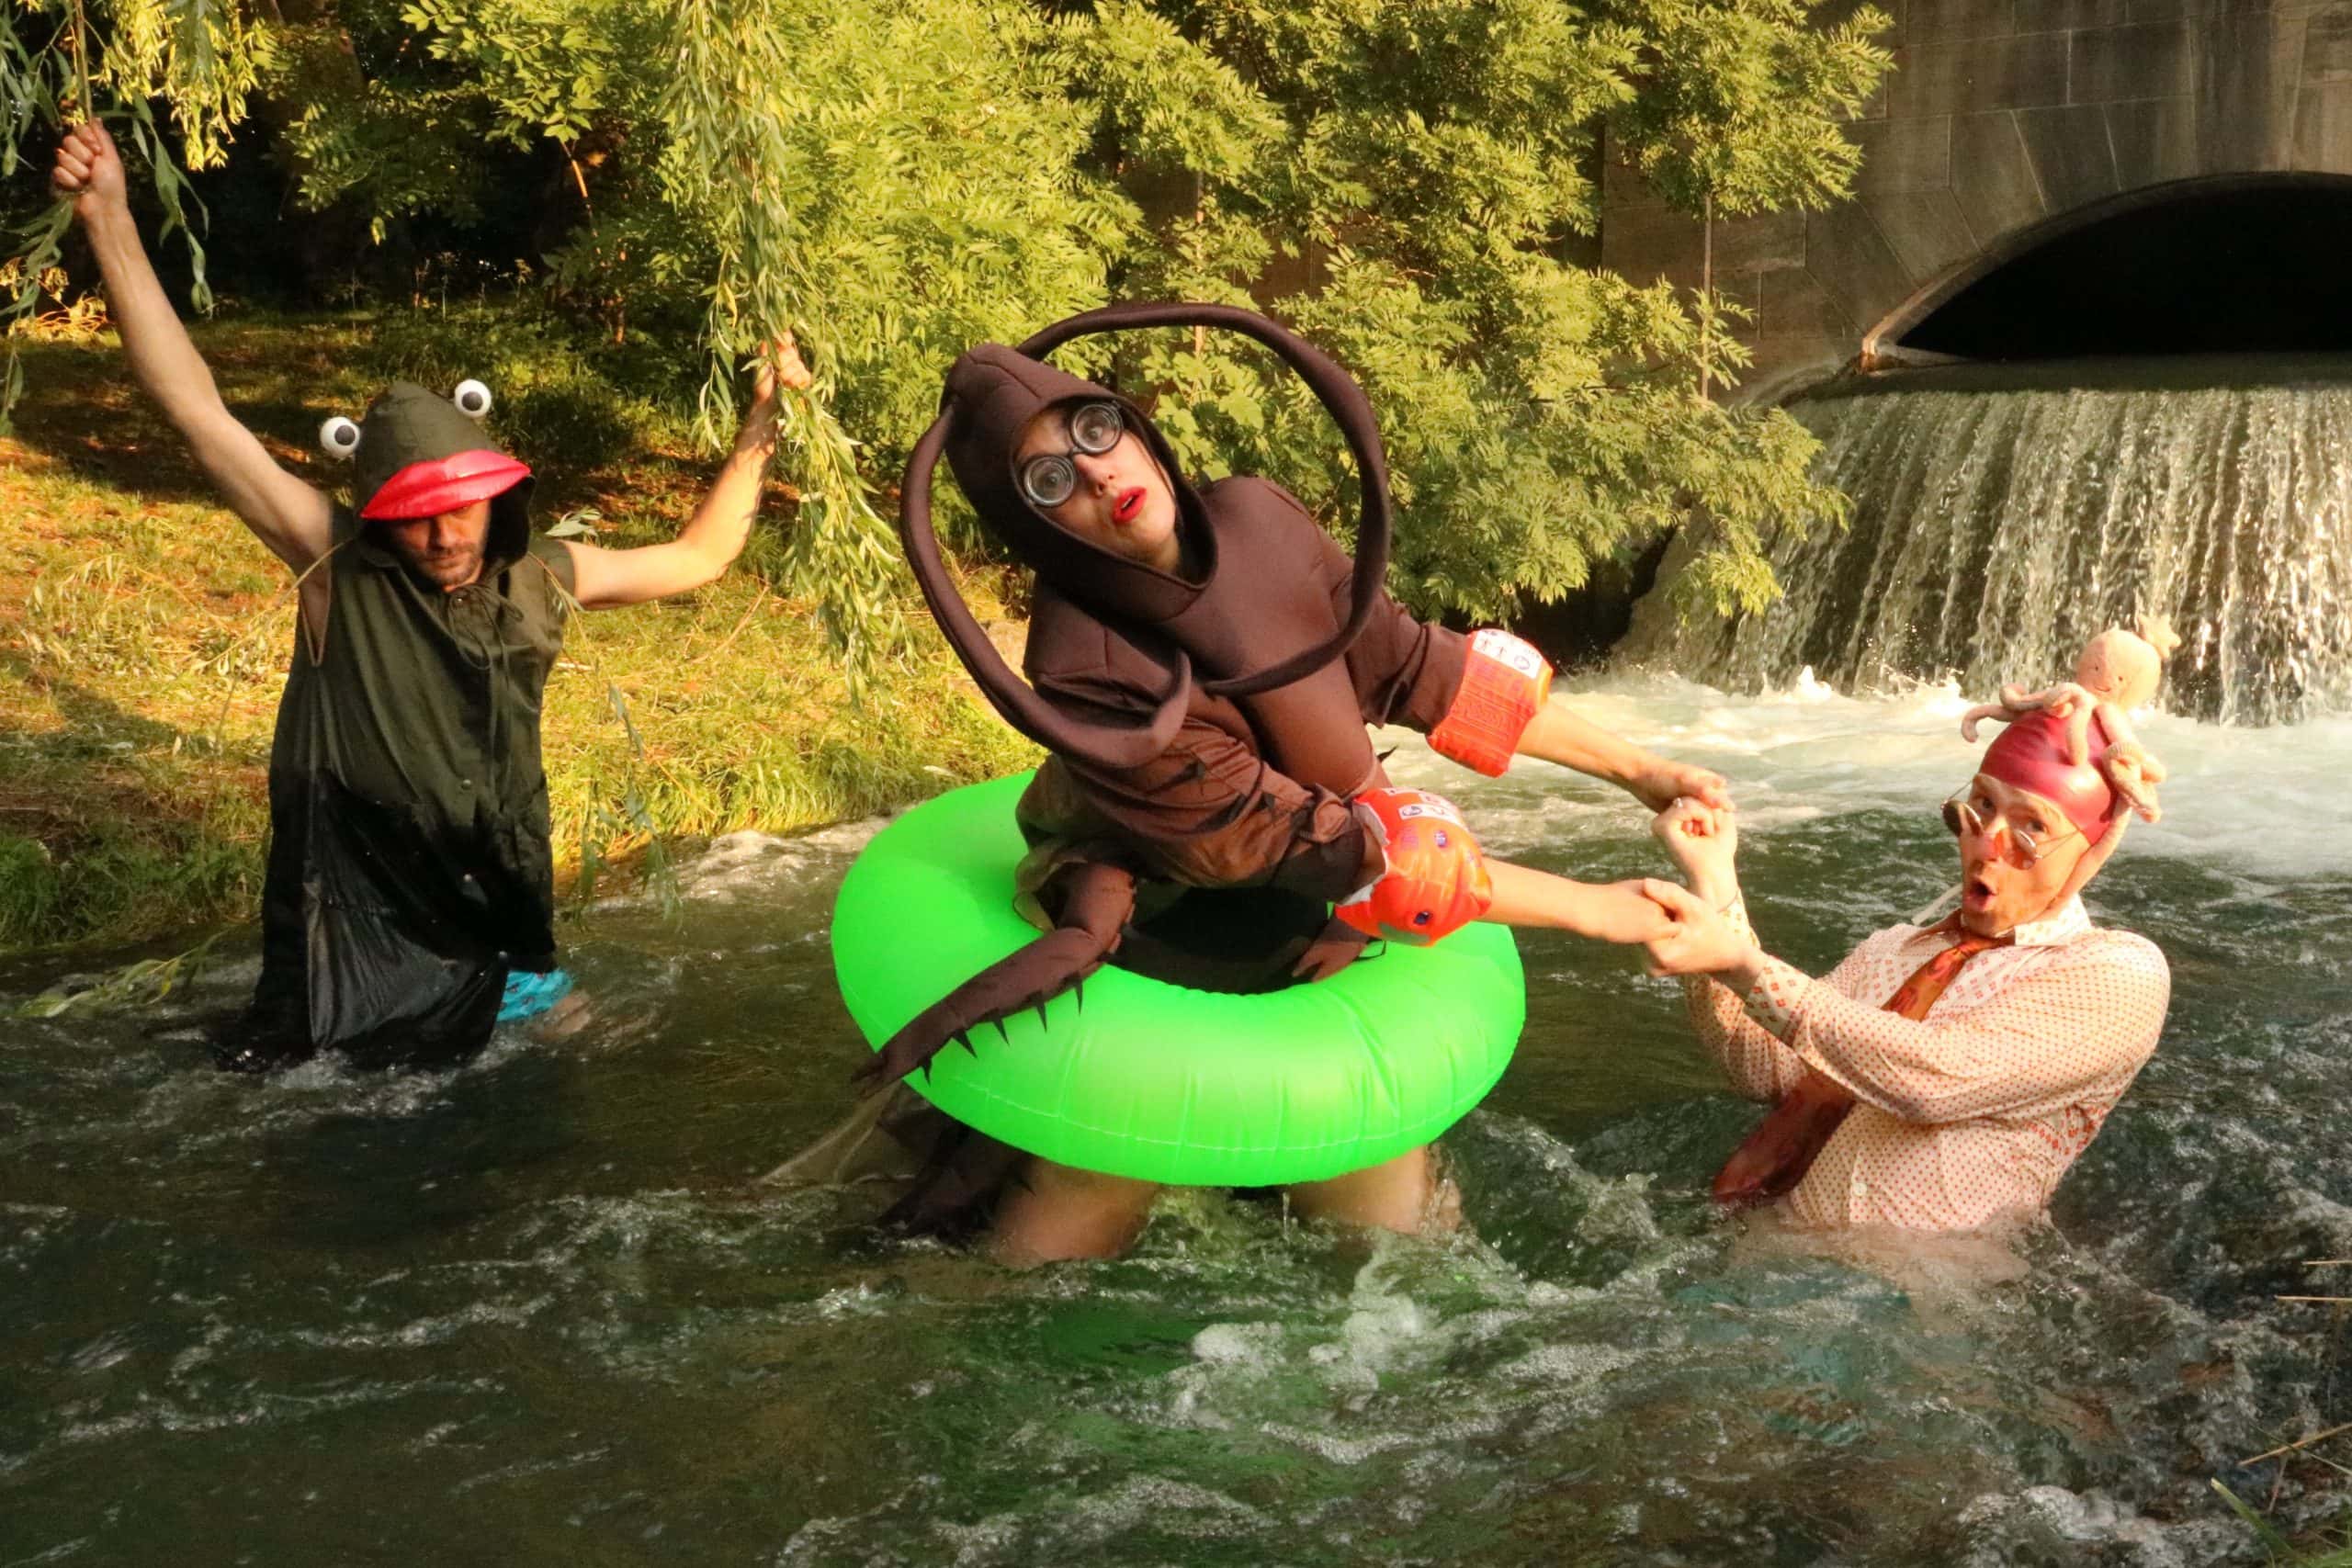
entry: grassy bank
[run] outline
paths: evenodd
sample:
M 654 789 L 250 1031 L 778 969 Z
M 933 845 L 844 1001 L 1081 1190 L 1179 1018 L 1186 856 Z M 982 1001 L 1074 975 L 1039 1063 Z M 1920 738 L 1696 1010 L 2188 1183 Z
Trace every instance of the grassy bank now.
M 138 939 L 253 914 L 266 831 L 266 773 L 271 725 L 294 631 L 288 574 L 211 496 L 175 438 L 133 386 L 109 342 L 34 345 L 17 434 L 0 448 L 0 950 Z M 752 828 L 782 834 L 865 814 L 1027 763 L 1034 753 L 989 715 L 914 604 L 923 640 L 913 661 L 865 712 L 850 712 L 809 610 L 742 569 L 687 599 L 583 617 L 547 694 L 546 754 L 562 874 L 629 858 L 650 828 L 675 840 Z M 322 417 L 358 412 L 389 368 L 424 375 L 439 354 L 507 394 L 509 438 L 539 471 L 539 521 L 593 507 L 600 543 L 628 545 L 669 536 L 691 512 L 710 468 L 648 404 L 629 404 L 628 418 L 583 416 L 594 397 L 576 364 L 534 378 L 530 345 L 476 328 L 421 333 L 414 320 L 228 321 L 197 333 L 230 403 L 283 462 L 324 488 L 348 482 L 311 445 Z M 761 526 L 789 526 L 790 501 L 771 492 Z

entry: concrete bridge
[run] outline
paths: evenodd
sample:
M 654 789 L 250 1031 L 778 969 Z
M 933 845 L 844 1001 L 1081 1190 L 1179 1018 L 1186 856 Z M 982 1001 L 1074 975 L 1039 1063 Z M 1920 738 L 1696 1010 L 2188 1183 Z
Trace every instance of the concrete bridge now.
M 1777 399 L 1855 362 L 1874 363 L 1931 311 L 1978 278 L 2070 231 L 2132 209 L 2281 176 L 2352 175 L 2352 2 L 2325 0 L 1879 0 L 1895 24 L 1881 41 L 1894 50 L 1897 68 L 1849 133 L 1864 153 L 1854 200 L 1829 210 L 1717 221 L 1713 237 L 1716 288 L 1755 312 L 1743 333 L 1756 356 L 1739 397 Z M 1601 262 L 1635 280 L 1701 281 L 1702 226 L 1667 207 L 1628 168 L 1604 169 Z

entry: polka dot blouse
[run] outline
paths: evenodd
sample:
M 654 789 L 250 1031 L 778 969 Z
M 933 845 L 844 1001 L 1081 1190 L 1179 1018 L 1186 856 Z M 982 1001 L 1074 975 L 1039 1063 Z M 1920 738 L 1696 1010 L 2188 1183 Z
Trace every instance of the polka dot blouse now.
M 1859 1101 L 1785 1201 L 1798 1222 L 1815 1226 L 1885 1225 L 1953 1231 L 2041 1209 L 2154 1049 L 2168 1008 L 2169 971 L 2160 950 L 2139 934 L 2093 928 L 2078 897 L 2048 919 L 2017 927 L 2014 942 L 1971 957 L 1920 1022 L 1881 1010 L 1901 985 L 1952 940 L 1949 933 L 1902 924 L 1872 934 L 1822 980 L 1770 958 L 1745 998 L 1710 977 L 1690 976 L 1685 987 L 1697 1032 L 1742 1096 L 1771 1102 L 1814 1067 L 1848 1088 Z M 1730 916 L 1745 929 L 1745 908 L 1735 905 Z

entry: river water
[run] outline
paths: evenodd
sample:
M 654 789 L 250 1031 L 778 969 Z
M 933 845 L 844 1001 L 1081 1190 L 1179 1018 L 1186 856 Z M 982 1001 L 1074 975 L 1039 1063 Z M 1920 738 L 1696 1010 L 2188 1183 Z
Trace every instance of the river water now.
M 188 1021 L 251 983 L 250 944 L 182 996 L 127 1011 L 0 1020 L 0 1562 L 378 1562 L 1977 1564 L 2262 1561 L 2211 1481 L 2307 1527 L 2352 1497 L 2325 1464 L 2237 1461 L 2352 1416 L 2338 1309 L 2275 1298 L 2342 1293 L 2352 1252 L 2352 720 L 2243 731 L 2158 716 L 2143 729 L 2175 769 L 2163 825 L 2140 829 L 2092 892 L 2095 916 L 2146 932 L 2171 956 L 2175 1003 L 2161 1051 L 2061 1190 L 2052 1225 L 2018 1248 L 1817 1249 L 1711 1213 L 1704 1184 L 1756 1113 L 1718 1089 L 1684 1028 L 1678 993 L 1615 950 L 1529 938 L 1529 1031 L 1504 1084 L 1448 1141 L 1469 1222 L 1453 1242 L 1370 1241 L 1286 1227 L 1278 1209 L 1196 1193 L 1169 1200 L 1130 1258 L 1013 1276 L 955 1253 L 861 1235 L 862 1195 L 761 1190 L 752 1179 L 843 1113 L 860 1046 L 832 988 L 825 934 L 831 891 L 873 823 L 788 842 L 739 835 L 688 865 L 682 918 L 631 902 L 595 908 L 570 939 L 596 1020 L 560 1045 L 505 1037 L 463 1071 L 387 1078 L 317 1065 L 266 1081 L 209 1072 Z M 1874 926 L 1928 904 L 1951 877 L 1935 804 L 1970 771 L 1950 687 L 1844 698 L 1804 681 L 1759 697 L 1626 676 L 1571 694 L 1588 716 L 1730 775 L 1744 803 L 1746 882 L 1767 943 L 1817 973 Z M 1455 793 L 1497 851 L 1596 880 L 1660 870 L 1637 808 L 1598 786 L 1534 764 L 1478 782 L 1402 737 L 1395 773 Z M 8 1002 L 58 978 L 18 970 Z

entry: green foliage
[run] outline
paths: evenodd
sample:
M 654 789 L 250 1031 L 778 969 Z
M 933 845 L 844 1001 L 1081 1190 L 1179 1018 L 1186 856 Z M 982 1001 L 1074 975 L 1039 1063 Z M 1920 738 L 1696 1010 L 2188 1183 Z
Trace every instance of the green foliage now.
M 222 933 L 217 931 L 191 947 L 168 957 L 136 960 L 97 976 L 73 976 L 17 1006 L 15 1012 L 18 1017 L 54 1018 L 69 1013 L 122 1010 L 152 1010 L 191 985 L 203 973 Z M 6 840 L 0 840 L 0 867 L 6 864 Z
M 1420 609 L 1490 617 L 1580 584 L 1590 566 L 1697 513 L 1713 525 L 1688 589 L 1721 607 L 1760 604 L 1778 591 L 1757 544 L 1763 531 L 1841 515 L 1840 502 L 1808 479 L 1812 439 L 1778 412 L 1722 408 L 1704 393 L 1736 378 L 1746 355 L 1713 306 L 1573 263 L 1572 241 L 1595 230 L 1601 137 L 1679 204 L 1729 214 L 1838 199 L 1857 157 L 1838 128 L 1885 71 L 1875 11 L 1816 28 L 1803 0 L 1609 0 L 1583 12 L 1546 0 L 855 0 L 762 7 L 697 0 L 326 0 L 292 20 L 251 0 L 112 0 L 107 18 L 203 10 L 209 51 L 117 25 L 182 122 L 190 158 L 215 147 L 256 78 L 273 96 L 278 149 L 303 201 L 356 206 L 381 233 L 416 213 L 465 220 L 511 200 L 512 149 L 542 149 L 581 197 L 578 223 L 541 261 L 548 297 L 612 337 L 693 365 L 695 427 L 710 446 L 731 434 L 742 367 L 786 329 L 797 334 L 818 377 L 811 395 L 787 399 L 781 467 L 803 499 L 792 530 L 754 543 L 754 558 L 814 602 L 856 685 L 905 648 L 897 550 L 880 512 L 955 354 L 1114 298 L 1185 297 L 1256 304 L 1307 331 L 1363 378 L 1382 416 L 1401 506 L 1395 588 Z M 1249 345 L 1179 333 L 1071 353 L 1147 397 L 1189 464 L 1274 476 L 1343 530 L 1355 480 L 1335 433 L 1271 360 Z M 650 404 L 670 407 L 681 377 L 639 364 Z M 550 439 L 594 445 L 575 410 Z
M 1192 43 L 1171 19 L 1137 0 L 1107 0 L 1091 16 L 1070 18 L 1051 44 L 1053 62 L 1082 101 L 1091 101 L 1125 156 L 1149 167 L 1193 172 L 1209 178 L 1243 179 L 1259 160 L 1279 152 L 1288 130 L 1273 107 L 1247 84 L 1233 65 Z
M 1805 31 L 1802 7 L 1691 6 L 1587 19 L 1544 0 L 1434 0 L 1407 7 L 1359 0 L 1196 0 L 1170 9 L 1202 54 L 1232 65 L 1285 130 L 1235 167 L 1194 164 L 1193 198 L 1123 270 L 1114 292 L 1260 300 L 1306 331 L 1360 375 L 1383 417 L 1400 511 L 1393 587 L 1418 608 L 1486 618 L 1508 614 L 1519 596 L 1548 600 L 1583 582 L 1592 562 L 1702 512 L 1715 525 L 1689 584 L 1708 603 L 1755 607 L 1778 591 L 1758 547 L 1762 528 L 1841 515 L 1841 502 L 1809 479 L 1812 438 L 1779 412 L 1718 407 L 1700 389 L 1735 378 L 1745 354 L 1700 308 L 1561 258 L 1561 241 L 1596 224 L 1595 158 L 1604 123 L 1625 139 L 1682 128 L 1657 99 L 1703 84 L 1755 122 L 1720 131 L 1735 172 L 1773 203 L 1841 189 L 1852 157 L 1834 118 L 1874 83 L 1884 58 Z M 1319 514 L 1343 516 L 1353 484 L 1338 444 L 1316 412 L 1259 356 L 1173 340 L 1136 355 L 1141 379 L 1165 390 L 1157 414 L 1189 461 L 1282 475 Z M 1712 67 L 1663 71 L 1664 25 L 1692 28 L 1701 9 L 1722 23 Z M 1147 151 L 1192 145 L 1181 130 L 1161 130 Z M 1106 103 L 1149 87 L 1099 87 Z M 1775 74 L 1804 65 L 1802 91 Z M 1278 293 L 1265 280 L 1304 274 Z
M 470 0 L 413 0 L 400 10 L 402 25 L 426 39 L 431 59 L 453 64 L 481 102 L 498 135 L 518 147 L 542 137 L 569 147 L 634 99 L 628 80 L 661 41 L 653 24 L 659 13 L 627 0 L 510 0 L 492 6 Z
M 2333 1548 L 2312 1551 L 2302 1551 L 2266 1517 L 2256 1510 L 2217 1478 L 2210 1484 L 2233 1512 L 2250 1529 L 2267 1554 L 2269 1562 L 2284 1568 L 2352 1568 L 2352 1529 L 2338 1529 L 2346 1538 Z
M 542 469 L 574 472 L 606 468 L 649 449 L 682 447 L 690 438 L 689 423 L 679 411 L 690 390 L 675 358 L 654 358 L 651 346 L 605 343 L 549 311 L 503 301 L 493 305 L 385 314 L 375 325 L 363 361 L 372 383 L 404 378 L 446 393 L 470 377 L 491 386 L 497 400 L 492 421 L 500 442 Z
M 41 841 L 0 832 L 0 946 L 20 946 L 40 940 L 42 933 L 58 929 L 57 919 L 64 896 L 54 858 Z
M 1845 196 L 1860 161 L 1860 152 L 1838 132 L 1838 122 L 1856 115 L 1887 67 L 1889 56 L 1870 41 L 1889 25 L 1885 15 L 1865 5 L 1834 28 L 1809 28 L 1804 0 L 1615 0 L 1610 12 L 1635 27 L 1648 43 L 1638 73 L 1642 89 L 1611 116 L 1611 129 L 1651 185 L 1687 211 L 1735 216 L 1786 208 L 1820 209 Z
M 192 302 L 199 311 L 210 310 L 204 248 L 187 213 L 195 200 L 153 118 L 153 99 L 167 101 L 182 131 L 183 155 L 192 168 L 217 164 L 271 53 L 266 36 L 246 26 L 230 0 L 18 0 L 0 8 L 0 111 L 8 125 L 0 175 L 42 158 L 69 124 L 96 114 L 111 123 L 128 167 L 146 166 L 166 238 L 178 233 L 192 260 Z M 25 383 L 20 349 L 12 327 L 38 314 L 41 277 L 59 262 L 71 212 L 66 203 L 55 202 L 10 238 L 17 282 L 0 314 L 0 333 L 8 342 L 0 367 L 0 435 L 6 435 Z
M 110 0 L 103 6 L 88 0 L 74 8 L 103 15 L 104 51 L 96 76 L 125 105 L 152 97 L 167 102 L 182 135 L 184 159 L 191 169 L 213 168 L 224 161 L 232 135 L 272 62 L 272 39 L 267 28 L 254 27 L 236 0 Z

